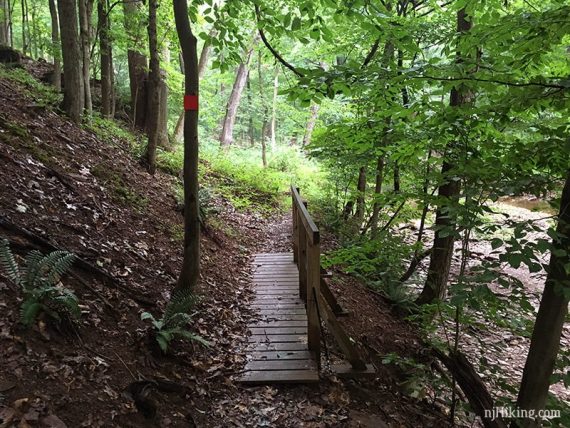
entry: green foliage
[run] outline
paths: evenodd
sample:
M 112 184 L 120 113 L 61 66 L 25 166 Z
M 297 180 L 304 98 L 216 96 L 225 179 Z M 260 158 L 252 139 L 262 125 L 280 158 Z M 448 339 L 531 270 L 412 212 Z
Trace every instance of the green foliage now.
M 328 267 L 333 265 L 339 266 L 348 273 L 352 273 L 361 278 L 375 288 L 386 289 L 390 286 L 398 283 L 399 278 L 407 266 L 406 265 L 413 251 L 413 247 L 402 242 L 400 238 L 384 231 L 375 240 L 368 237 L 360 237 L 347 243 L 342 247 L 327 254 L 323 259 L 323 264 Z
M 77 298 L 72 291 L 62 286 L 60 282 L 61 278 L 71 267 L 75 259 L 75 255 L 64 251 L 55 251 L 45 255 L 36 250 L 32 251 L 26 256 L 24 268 L 20 270 L 7 240 L 3 239 L 0 242 L 0 264 L 8 278 L 22 289 L 24 299 L 21 308 L 21 321 L 26 326 L 32 325 L 39 314 L 44 313 L 56 321 L 60 321 L 65 317 L 78 318 L 81 314 Z
M 190 313 L 197 301 L 197 297 L 190 291 L 185 289 L 176 289 L 172 294 L 171 298 L 165 309 L 163 316 L 158 320 L 150 313 L 144 311 L 141 315 L 141 320 L 150 320 L 152 326 L 155 339 L 163 353 L 167 352 L 172 340 L 176 338 L 198 342 L 209 347 L 209 343 L 202 337 L 193 333 L 189 330 L 187 325 L 191 321 L 192 317 Z
M 96 134 L 99 139 L 111 145 L 120 147 L 126 145 L 128 150 L 130 150 L 136 156 L 140 150 L 139 137 L 121 125 L 117 121 L 106 119 L 97 114 L 93 114 L 88 122 L 84 123 L 84 127 Z
M 43 84 L 25 70 L 21 68 L 10 68 L 3 64 L 0 64 L 0 78 L 4 78 L 19 84 L 23 93 L 24 94 L 34 100 L 38 106 L 51 109 L 56 108 L 60 105 L 62 98 L 61 94 L 56 91 L 52 86 Z

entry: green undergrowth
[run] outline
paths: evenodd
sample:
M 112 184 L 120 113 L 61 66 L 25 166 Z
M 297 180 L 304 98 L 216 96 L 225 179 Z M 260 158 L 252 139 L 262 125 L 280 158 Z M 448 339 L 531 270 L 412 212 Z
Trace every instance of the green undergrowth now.
M 139 142 L 139 136 L 127 129 L 118 122 L 114 120 L 102 118 L 99 114 L 94 114 L 84 126 L 88 130 L 94 133 L 102 141 L 108 144 L 115 146 L 126 143 L 127 145 L 127 149 L 135 155 L 139 155 L 141 150 Z
M 62 95 L 55 90 L 52 86 L 44 84 L 28 73 L 28 71 L 20 67 L 14 66 L 7 66 L 0 63 L 0 78 L 9 80 L 22 86 L 21 91 L 24 95 L 31 98 L 36 102 L 39 107 L 52 108 L 59 106 L 62 100 Z
M 268 166 L 264 168 L 261 161 L 261 156 L 259 148 L 249 148 L 233 147 L 227 150 L 220 149 L 217 142 L 206 142 L 201 146 L 200 155 L 200 182 L 206 184 L 223 197 L 231 202 L 234 207 L 241 210 L 252 210 L 266 213 L 289 209 L 290 200 L 287 193 L 292 183 L 301 188 L 305 198 L 311 199 L 319 197 L 319 182 L 324 178 L 316 164 L 312 162 L 296 149 L 290 147 L 278 149 L 268 154 Z M 173 152 L 159 151 L 157 158 L 159 168 L 174 175 L 180 175 L 183 163 L 183 149 L 179 147 Z

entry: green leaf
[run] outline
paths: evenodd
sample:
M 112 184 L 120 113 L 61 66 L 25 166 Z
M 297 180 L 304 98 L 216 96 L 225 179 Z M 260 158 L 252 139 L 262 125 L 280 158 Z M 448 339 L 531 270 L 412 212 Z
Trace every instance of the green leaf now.
M 492 238 L 491 245 L 492 249 L 494 250 L 502 246 L 503 244 L 503 240 L 498 238 L 494 238 L 493 240 Z

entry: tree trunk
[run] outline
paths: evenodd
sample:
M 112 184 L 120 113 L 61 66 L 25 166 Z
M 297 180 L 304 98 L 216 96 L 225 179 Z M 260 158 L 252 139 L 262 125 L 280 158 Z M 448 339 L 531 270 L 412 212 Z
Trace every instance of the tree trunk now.
M 418 304 L 430 303 L 445 296 L 453 252 L 455 230 L 455 221 L 451 212 L 459 197 L 460 191 L 460 181 L 453 174 L 455 167 L 452 153 L 456 151 L 456 143 L 448 143 L 445 151 L 446 157 L 442 166 L 442 175 L 444 182 L 440 186 L 438 190 L 439 197 L 446 202 L 441 203 L 436 212 L 435 230 L 436 230 L 427 278 L 422 291 L 417 300 Z M 472 102 L 473 95 L 463 84 L 451 89 L 450 100 L 450 106 L 459 108 L 464 105 Z M 464 8 L 457 12 L 457 32 L 465 33 L 472 28 L 472 18 L 467 16 Z M 457 61 L 461 62 L 461 56 L 459 52 Z
M 393 172 L 393 189 L 394 193 L 400 193 L 400 172 L 399 165 L 397 161 L 394 161 Z
M 359 170 L 357 186 L 356 211 L 354 216 L 361 222 L 363 221 L 365 210 L 365 202 L 366 180 L 366 167 L 362 166 Z
M 265 96 L 263 77 L 261 65 L 262 65 L 262 55 L 260 51 L 258 59 L 258 74 L 259 84 L 260 98 L 263 109 L 263 113 L 261 133 L 262 162 L 263 167 L 266 168 L 267 166 L 267 154 L 266 133 L 268 121 L 268 108 Z
M 112 58 L 112 48 L 109 37 L 110 25 L 110 20 L 108 14 L 108 7 L 107 0 L 98 0 L 98 18 L 100 51 L 101 73 L 101 87 L 102 101 L 101 112 L 103 117 L 108 118 L 113 117 L 114 93 L 114 72 Z
M 185 204 L 184 217 L 184 256 L 182 268 L 178 281 L 178 288 L 195 288 L 199 278 L 200 246 L 200 232 L 198 188 L 198 109 L 194 110 L 187 110 L 185 114 L 184 145 L 184 200 Z M 198 97 L 199 91 L 199 80 L 197 50 L 197 40 L 191 30 L 189 20 L 186 0 L 173 0 L 174 12 L 177 31 L 181 46 L 185 65 L 185 94 Z
M 307 122 L 303 139 L 302 143 L 302 147 L 309 145 L 311 140 L 312 134 L 315 127 L 320 105 L 316 103 L 313 103 L 310 110 L 310 116 Z
M 61 49 L 59 37 L 59 20 L 55 0 L 49 0 L 49 5 L 51 20 L 51 29 L 52 49 L 51 49 L 54 61 L 54 66 L 52 78 L 52 83 L 55 88 L 58 92 L 61 91 Z M 1 2 L 6 0 L 0 0 Z M 0 40 L 0 44 L 2 43 Z
M 225 117 L 223 121 L 221 134 L 219 139 L 222 147 L 229 147 L 233 142 L 233 130 L 238 109 L 248 73 L 247 69 L 249 66 L 254 47 L 258 40 L 258 36 L 255 37 L 251 46 L 246 53 L 244 62 L 239 65 L 236 72 L 236 76 L 230 97 L 227 104 Z
M 82 59 L 82 79 L 84 87 L 84 106 L 88 115 L 92 115 L 92 103 L 90 81 L 90 49 L 91 43 L 90 39 L 91 27 L 91 20 L 93 5 L 93 0 L 79 0 L 79 10 L 80 32 Z
M 143 24 L 139 18 L 142 2 L 127 1 L 123 3 L 124 11 L 124 24 L 127 35 L 130 41 L 129 48 L 127 52 L 129 73 L 129 79 L 131 98 L 131 117 L 133 121 L 133 128 L 141 130 L 145 130 L 148 101 L 147 103 L 147 57 L 142 52 L 144 44 L 144 36 L 142 32 Z
M 538 411 L 545 408 L 551 378 L 559 349 L 562 331 L 567 314 L 570 300 L 570 276 L 567 268 L 570 264 L 570 169 L 567 173 L 565 185 L 562 193 L 556 233 L 558 238 L 552 242 L 552 248 L 547 277 L 532 336 L 529 351 L 523 373 L 522 380 L 517 402 L 517 408 Z M 515 426 L 528 427 L 540 426 L 540 423 L 529 419 L 520 419 Z
M 276 67 L 275 72 L 273 91 L 272 110 L 271 120 L 270 125 L 270 135 L 271 147 L 274 151 L 276 144 L 276 119 L 277 111 L 276 113 L 277 105 L 277 99 L 279 83 L 279 68 Z
M 248 112 L 248 134 L 250 142 L 250 146 L 253 147 L 255 142 L 255 137 L 253 121 L 253 106 L 251 92 L 251 88 L 250 73 L 248 72 L 246 83 L 247 88 Z M 263 139 L 263 134 L 262 137 Z
M 21 31 L 22 41 L 22 54 L 25 56 L 27 52 L 27 45 L 28 47 L 26 34 L 27 12 L 27 4 L 26 0 L 21 0 L 21 14 L 22 18 L 21 27 L 22 33 Z
M 10 37 L 10 8 L 8 0 L 0 0 L 0 45 L 11 46 Z
M 64 74 L 64 98 L 63 102 L 65 111 L 74 123 L 80 123 L 84 104 L 84 96 L 81 63 L 82 65 L 79 38 L 77 8 L 76 0 L 58 0 L 58 9 L 60 20 L 60 28 L 62 51 Z
M 148 142 L 145 155 L 147 164 L 148 172 L 154 175 L 156 167 L 156 149 L 158 144 L 159 134 L 160 98 L 161 85 L 160 72 L 160 63 L 158 47 L 157 30 L 157 18 L 158 0 L 149 0 L 149 11 L 148 32 L 149 42 L 150 64 L 149 77 L 148 81 L 149 97 L 148 115 L 147 122 Z
M 199 79 L 202 78 L 207 66 L 208 62 L 209 55 L 211 51 L 211 44 L 207 41 L 205 41 L 200 55 L 198 66 L 198 71 Z M 180 141 L 183 139 L 184 127 L 184 120 L 185 114 L 184 109 L 180 115 L 174 130 L 174 142 Z M 216 33 L 215 29 L 212 29 L 209 34 L 212 38 Z M 183 63 L 181 68 L 184 68 Z M 181 71 L 184 72 L 184 70 Z
M 377 162 L 376 173 L 373 210 L 372 215 L 370 222 L 373 237 L 376 236 L 378 225 L 379 214 L 381 209 L 381 207 L 379 199 L 382 192 L 383 179 L 384 173 L 384 154 L 378 156 Z
M 172 150 L 168 134 L 168 99 L 169 91 L 168 86 L 166 82 L 164 73 L 161 73 L 159 84 L 159 105 L 158 120 L 157 124 L 158 134 L 158 146 L 168 150 Z

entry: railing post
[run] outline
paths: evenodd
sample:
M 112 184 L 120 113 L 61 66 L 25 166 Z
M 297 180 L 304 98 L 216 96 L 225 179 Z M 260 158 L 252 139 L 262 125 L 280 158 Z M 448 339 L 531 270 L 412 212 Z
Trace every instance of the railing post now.
M 318 231 L 313 236 L 313 243 L 308 240 L 307 251 L 307 306 L 308 328 L 308 347 L 310 351 L 314 353 L 316 361 L 320 369 L 320 348 L 321 344 L 320 337 L 320 325 L 317 304 L 320 291 L 320 244 Z
M 299 239 L 299 226 L 298 211 L 294 193 L 292 192 L 292 211 L 293 233 L 293 257 L 294 263 L 298 264 Z
M 299 281 L 299 294 L 301 299 L 305 302 L 307 302 L 307 233 L 303 225 L 301 225 L 300 228 L 298 223 L 299 234 L 298 232 L 298 259 Z M 300 220 L 298 217 L 297 221 L 299 224 Z

